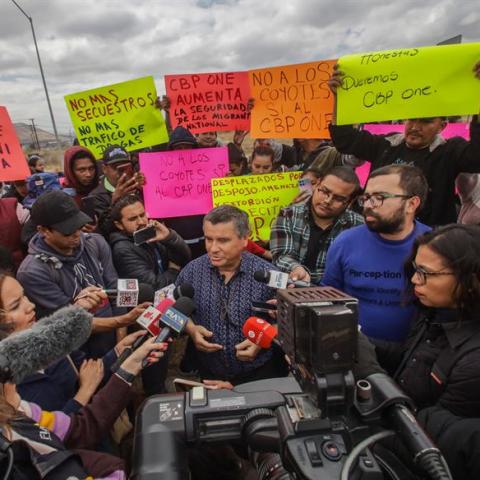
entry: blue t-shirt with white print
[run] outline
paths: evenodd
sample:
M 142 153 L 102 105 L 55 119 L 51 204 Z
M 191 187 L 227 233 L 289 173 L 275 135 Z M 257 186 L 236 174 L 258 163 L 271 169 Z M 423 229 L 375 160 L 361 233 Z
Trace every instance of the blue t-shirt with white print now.
M 411 252 L 415 238 L 432 229 L 416 221 L 414 230 L 408 237 L 399 241 L 390 241 L 383 238 L 377 233 L 370 231 L 366 225 L 355 227 L 341 233 L 335 240 L 328 251 L 322 285 L 333 286 L 359 300 L 359 322 L 363 333 L 370 337 L 399 342 L 405 340 L 416 312 L 412 297 L 408 298 L 405 293 L 406 281 L 404 271 L 404 265 Z

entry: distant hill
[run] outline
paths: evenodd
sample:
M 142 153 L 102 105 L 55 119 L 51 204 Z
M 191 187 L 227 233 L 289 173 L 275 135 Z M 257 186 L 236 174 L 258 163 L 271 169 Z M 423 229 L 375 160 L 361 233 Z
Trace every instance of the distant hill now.
M 34 139 L 34 135 L 30 124 L 22 123 L 15 123 L 14 126 L 16 130 L 17 135 L 22 146 L 27 146 L 31 145 L 35 143 Z M 41 147 L 46 147 L 55 146 L 56 140 L 54 134 L 37 127 L 36 128 L 37 135 Z M 71 143 L 70 137 L 65 135 L 59 135 L 60 142 L 67 144 Z

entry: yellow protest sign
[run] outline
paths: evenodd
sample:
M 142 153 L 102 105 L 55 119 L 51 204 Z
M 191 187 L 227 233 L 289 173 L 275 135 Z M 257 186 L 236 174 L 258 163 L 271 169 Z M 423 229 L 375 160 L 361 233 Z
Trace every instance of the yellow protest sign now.
M 333 107 L 333 96 L 330 91 L 327 82 L 331 75 L 336 60 L 326 60 L 315 62 L 259 69 L 249 71 L 249 79 L 251 95 L 255 102 L 251 115 L 251 135 L 255 138 L 330 138 L 328 127 L 332 117 Z
M 153 77 L 149 76 L 133 80 L 101 87 L 65 96 L 65 100 L 79 143 L 88 148 L 95 154 L 96 158 L 101 158 L 104 151 L 109 145 L 116 144 L 120 145 L 128 151 L 140 149 L 163 143 L 168 142 L 168 134 L 163 116 L 160 110 L 155 107 L 157 95 Z
M 413 48 L 349 55 L 340 58 L 338 63 L 345 76 L 342 87 L 338 89 L 337 112 L 337 125 L 363 123 L 399 119 L 474 114 L 480 111 L 480 81 L 474 76 L 472 69 L 480 59 L 480 43 Z
M 279 214 L 280 209 L 290 204 L 299 192 L 298 181 L 302 172 L 294 172 L 276 173 L 257 175 L 250 175 L 234 177 L 215 178 L 211 180 L 213 201 L 213 206 L 216 207 L 225 204 L 233 205 L 248 213 L 252 233 L 251 237 L 254 241 L 259 240 L 269 240 L 270 236 L 271 225 Z

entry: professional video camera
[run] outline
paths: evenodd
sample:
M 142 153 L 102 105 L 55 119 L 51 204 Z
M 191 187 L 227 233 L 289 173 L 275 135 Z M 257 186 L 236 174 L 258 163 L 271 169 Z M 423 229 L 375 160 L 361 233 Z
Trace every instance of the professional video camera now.
M 412 402 L 386 374 L 376 373 L 355 383 L 353 372 L 357 353 L 358 319 L 358 301 L 334 288 L 322 287 L 278 290 L 278 341 L 290 364 L 294 377 L 257 381 L 238 386 L 233 390 L 208 390 L 199 386 L 186 393 L 159 395 L 148 399 L 139 413 L 136 424 L 132 480 L 172 479 L 189 479 L 186 449 L 188 445 L 219 442 L 241 442 L 249 447 L 251 460 L 261 479 L 352 479 L 371 480 L 407 478 L 408 470 L 387 450 L 387 459 L 371 452 L 368 446 L 396 433 L 413 455 L 414 463 L 435 479 L 450 479 L 444 460 L 410 413 L 413 408 Z

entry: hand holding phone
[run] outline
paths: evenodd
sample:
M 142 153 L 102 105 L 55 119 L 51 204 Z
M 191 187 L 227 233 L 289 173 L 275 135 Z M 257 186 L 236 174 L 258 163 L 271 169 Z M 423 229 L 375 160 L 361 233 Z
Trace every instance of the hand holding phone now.
M 142 229 L 140 229 L 134 232 L 133 235 L 134 244 L 137 246 L 141 245 L 145 243 L 149 240 L 157 236 L 156 228 L 153 224 Z

